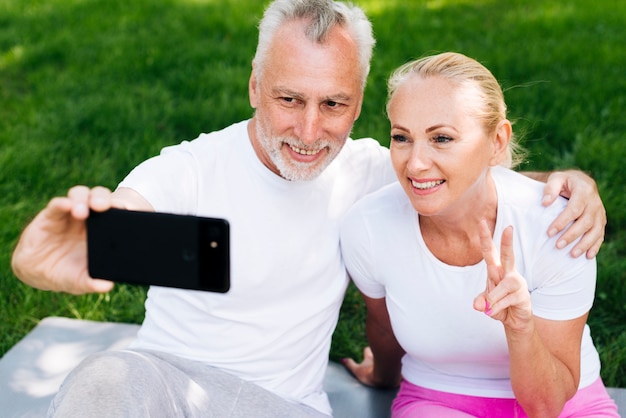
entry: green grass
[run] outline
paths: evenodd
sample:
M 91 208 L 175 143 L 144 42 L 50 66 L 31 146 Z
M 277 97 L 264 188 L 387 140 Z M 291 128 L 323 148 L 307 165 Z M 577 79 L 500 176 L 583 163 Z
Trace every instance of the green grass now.
M 110 295 L 71 296 L 34 290 L 20 283 L 10 271 L 10 255 L 21 230 L 51 197 L 62 194 L 74 184 L 114 186 L 133 166 L 167 146 L 251 116 L 247 95 L 247 79 L 256 41 L 256 23 L 263 7 L 257 0 L 220 1 L 210 0 L 0 0 L 0 264 L 0 356 L 46 316 L 57 315 L 99 320 L 141 322 L 145 288 L 119 285 Z M 362 114 L 354 129 L 354 137 L 371 136 L 388 145 L 388 127 L 384 115 L 385 81 L 391 70 L 408 60 L 429 53 L 450 50 L 466 53 L 487 65 L 504 86 L 511 115 L 531 154 L 523 168 L 540 170 L 577 167 L 590 173 L 597 181 L 609 218 L 606 241 L 598 257 L 599 270 L 596 302 L 588 320 L 603 362 L 603 377 L 608 385 L 626 387 L 626 211 L 626 174 L 621 165 L 626 158 L 626 56 L 624 52 L 626 3 L 610 0 L 545 2 L 540 0 L 482 1 L 356 0 L 371 16 L 378 41 Z M 352 286 L 344 304 L 331 352 L 332 359 L 360 355 L 364 343 L 363 304 Z

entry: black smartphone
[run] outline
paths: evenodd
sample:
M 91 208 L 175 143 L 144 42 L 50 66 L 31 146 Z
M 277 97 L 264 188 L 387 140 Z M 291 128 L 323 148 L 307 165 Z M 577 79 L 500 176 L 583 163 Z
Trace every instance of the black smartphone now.
M 88 269 L 91 277 L 133 284 L 162 286 L 225 293 L 230 287 L 229 223 L 224 219 L 210 218 L 152 212 L 144 212 L 115 209 L 111 209 L 104 212 L 91 211 L 87 221 L 87 237 Z

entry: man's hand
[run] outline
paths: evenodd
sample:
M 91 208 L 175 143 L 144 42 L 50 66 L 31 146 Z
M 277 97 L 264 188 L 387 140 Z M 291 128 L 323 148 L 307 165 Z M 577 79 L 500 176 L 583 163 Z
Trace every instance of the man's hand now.
M 12 267 L 16 276 L 25 283 L 38 289 L 64 292 L 74 294 L 95 293 L 104 293 L 113 289 L 113 282 L 91 278 L 88 273 L 86 235 L 86 220 L 91 209 L 98 211 L 104 211 L 114 206 L 123 209 L 152 210 L 151 206 L 137 193 L 129 189 L 121 189 L 112 194 L 110 190 L 103 187 L 89 188 L 85 186 L 74 186 L 65 197 L 54 197 L 49 203 L 24 230 L 12 256 Z
M 572 257 L 577 257 L 586 252 L 587 258 L 593 258 L 598 252 L 604 240 L 604 234 L 607 221 L 606 213 L 594 180 L 583 172 L 575 170 L 568 170 L 560 172 L 551 173 L 548 178 L 544 190 L 543 202 L 544 206 L 548 206 L 554 202 L 558 195 L 566 197 L 569 201 L 566 208 L 551 224 L 548 231 L 548 236 L 554 236 L 565 229 L 572 221 L 573 223 L 562 235 L 557 242 L 557 248 L 562 249 L 582 235 L 582 238 L 571 251 Z
M 89 277 L 87 265 L 86 230 L 85 221 L 89 214 L 90 207 L 96 210 L 106 210 L 111 206 L 110 191 L 103 188 L 90 189 L 84 186 L 77 186 L 69 190 L 67 197 L 55 197 L 48 204 L 25 229 L 13 253 L 12 262 L 13 271 L 20 280 L 38 289 L 80 294 L 94 292 L 109 292 L 113 286 L 112 282 L 101 280 L 95 280 Z

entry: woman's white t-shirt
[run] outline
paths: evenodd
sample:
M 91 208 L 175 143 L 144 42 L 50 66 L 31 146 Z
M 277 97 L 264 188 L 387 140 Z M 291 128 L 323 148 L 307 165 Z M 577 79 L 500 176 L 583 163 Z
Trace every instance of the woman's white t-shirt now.
M 487 273 L 484 261 L 472 266 L 462 267 L 444 264 L 430 252 L 421 235 L 417 214 L 398 182 L 362 199 L 350 212 L 341 226 L 341 243 L 343 256 L 351 277 L 362 292 L 372 298 L 385 298 L 395 335 L 406 352 L 402 366 L 403 377 L 415 385 L 441 391 L 476 396 L 514 398 L 510 382 L 508 349 L 502 324 L 473 309 L 473 299 L 485 289 Z M 543 185 L 515 172 L 495 166 L 492 171 L 498 193 L 498 207 L 494 238 L 496 248 L 500 248 L 500 239 L 503 229 L 509 225 L 514 225 L 514 251 L 516 268 L 527 281 L 534 315 L 551 320 L 567 320 L 579 317 L 591 309 L 595 293 L 596 263 L 583 257 L 574 259 L 569 254 L 571 247 L 561 250 L 555 248 L 556 238 L 547 237 L 548 226 L 565 207 L 565 198 L 547 208 L 541 205 Z M 600 361 L 586 325 L 582 341 L 580 387 L 588 386 L 599 377 Z

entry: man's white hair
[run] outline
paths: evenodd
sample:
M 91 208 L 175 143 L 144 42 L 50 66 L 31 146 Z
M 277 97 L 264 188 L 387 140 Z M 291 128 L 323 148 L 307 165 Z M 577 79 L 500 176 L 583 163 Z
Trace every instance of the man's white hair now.
M 350 4 L 329 0 L 275 0 L 267 7 L 259 25 L 259 38 L 254 61 L 257 78 L 262 78 L 265 58 L 266 58 L 272 41 L 278 29 L 284 24 L 291 21 L 303 19 L 309 22 L 304 32 L 307 38 L 316 43 L 323 43 L 331 29 L 337 25 L 346 28 L 351 35 L 357 46 L 362 88 L 365 87 L 370 68 L 370 63 L 375 42 L 372 30 L 372 25 L 361 8 Z

